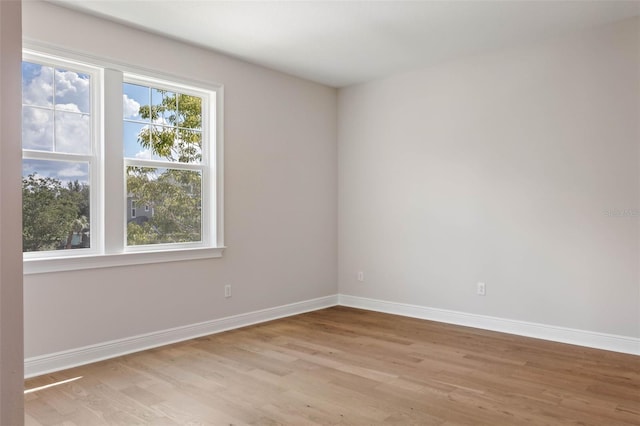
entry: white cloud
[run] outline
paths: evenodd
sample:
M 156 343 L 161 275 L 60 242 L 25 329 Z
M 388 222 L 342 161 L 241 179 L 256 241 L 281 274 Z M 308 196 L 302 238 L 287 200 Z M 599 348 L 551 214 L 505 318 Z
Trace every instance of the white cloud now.
M 55 74 L 53 68 L 45 66 L 36 66 L 38 71 L 34 74 L 26 77 L 23 87 L 23 100 L 24 104 L 51 107 L 53 106 L 54 74 L 55 76 L 55 98 L 56 104 L 61 105 L 66 108 L 74 108 L 74 110 L 90 113 L 90 78 L 86 75 L 78 73 L 73 71 L 55 70 Z
M 53 111 L 38 108 L 24 107 L 23 112 L 22 141 L 23 148 L 28 149 L 51 151 L 53 148 Z
M 89 116 L 90 108 L 90 80 L 88 76 L 77 72 L 60 70 L 45 66 L 32 65 L 23 82 L 23 102 L 28 105 L 33 105 L 48 108 L 53 108 L 53 92 L 55 86 L 55 129 L 54 128 L 54 110 L 28 107 L 23 108 L 23 126 L 22 136 L 24 148 L 51 151 L 54 147 L 54 134 L 55 136 L 55 150 L 59 152 L 74 153 L 89 153 L 91 145 L 91 121 Z
M 91 139 L 90 118 L 87 114 L 83 114 L 63 112 L 56 111 L 55 130 L 56 151 L 60 152 L 82 154 L 87 154 L 91 152 Z
M 153 155 L 151 151 L 149 150 L 142 150 L 135 154 L 135 158 L 138 159 L 142 159 L 149 160 L 153 159 Z
M 53 68 L 42 66 L 39 73 L 33 77 L 30 81 L 23 82 L 23 101 L 25 104 L 51 107 L 53 98 Z
M 59 170 L 57 174 L 60 178 L 76 178 L 80 177 L 87 178 L 87 171 L 83 169 L 83 165 L 77 164 L 73 164 L 72 166 Z
M 57 105 L 56 103 L 56 110 L 74 112 L 80 113 L 81 112 L 77 105 L 72 103 L 66 104 L 62 104 L 58 103 Z
M 123 109 L 125 118 L 133 118 L 137 117 L 139 113 L 140 105 L 137 101 L 128 97 L 126 93 L 123 96 Z
M 73 104 L 77 105 L 79 111 L 86 112 L 90 112 L 90 81 L 88 76 L 71 71 L 65 71 L 56 69 L 55 76 L 56 104 Z

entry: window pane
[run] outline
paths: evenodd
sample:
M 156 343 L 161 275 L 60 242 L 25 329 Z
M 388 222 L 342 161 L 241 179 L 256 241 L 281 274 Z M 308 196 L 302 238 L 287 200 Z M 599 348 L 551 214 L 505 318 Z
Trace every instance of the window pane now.
M 86 113 L 90 113 L 90 78 L 88 75 L 73 71 L 58 69 L 55 70 L 55 109 L 61 110 Z
M 193 242 L 200 242 L 202 237 L 201 214 L 201 191 L 202 177 L 200 171 L 190 171 L 171 169 L 131 167 L 127 168 L 127 244 L 131 246 L 150 244 Z M 132 207 L 135 207 L 135 217 L 133 217 Z
M 28 149 L 46 151 L 53 151 L 54 145 L 53 141 L 54 135 L 53 127 L 54 121 L 53 114 L 53 110 L 35 107 L 23 106 L 22 129 L 22 149 Z
M 75 162 L 25 159 L 23 163 L 23 252 L 84 248 L 90 247 L 90 205 L 89 164 L 84 162 Z
M 55 151 L 58 152 L 82 154 L 89 154 L 91 151 L 91 136 L 90 131 L 91 121 L 89 115 L 70 112 L 55 111 Z
M 128 158 L 143 159 L 151 159 L 158 160 L 163 159 L 152 148 L 153 146 L 149 143 L 155 138 L 152 134 L 153 130 L 151 125 L 133 122 L 124 121 L 123 126 L 123 138 L 124 156 Z
M 23 104 L 28 105 L 33 105 L 53 108 L 53 68 L 32 63 L 26 62 L 22 62 L 22 88 Z
M 175 120 L 176 106 L 176 94 L 165 90 L 154 89 L 151 90 L 152 98 L 152 106 L 154 113 L 153 122 L 157 124 L 163 124 L 167 125 Z
M 177 161 L 188 163 L 200 163 L 202 158 L 202 153 L 201 149 L 202 145 L 202 135 L 200 131 L 191 130 L 180 128 L 177 132 L 175 155 L 177 156 Z
M 198 97 L 181 94 L 178 97 L 178 117 L 175 123 L 176 126 L 200 130 L 202 127 L 201 117 L 202 105 L 202 99 Z
M 124 119 L 132 120 L 145 121 L 150 122 L 148 115 L 146 119 L 141 116 L 141 111 L 149 113 L 150 91 L 149 87 L 126 83 L 123 83 L 123 105 Z

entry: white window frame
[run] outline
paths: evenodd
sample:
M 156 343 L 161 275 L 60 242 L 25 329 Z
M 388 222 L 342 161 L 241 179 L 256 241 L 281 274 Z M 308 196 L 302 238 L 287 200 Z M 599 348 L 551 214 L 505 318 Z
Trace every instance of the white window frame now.
M 211 129 L 215 129 L 215 92 L 207 91 L 189 85 L 128 73 L 123 73 L 123 82 L 156 89 L 166 90 L 171 92 L 194 96 L 202 99 L 202 109 L 201 113 L 202 121 L 202 157 L 201 162 L 196 164 L 164 161 L 136 159 L 125 157 L 123 170 L 125 174 L 127 166 L 156 167 L 195 171 L 201 172 L 202 186 L 202 197 L 201 201 L 202 211 L 214 211 L 215 205 L 211 200 L 211 192 L 209 188 L 211 180 L 210 165 L 210 142 L 216 140 Z M 202 238 L 200 242 L 165 244 L 141 245 L 131 246 L 126 244 L 126 226 L 125 230 L 125 252 L 134 252 L 164 249 L 172 249 L 197 248 L 211 245 L 211 239 L 215 239 L 215 227 L 210 226 L 212 221 L 210 215 L 203 214 L 201 218 L 201 232 Z
M 216 83 L 198 81 L 88 55 L 67 51 L 41 43 L 24 41 L 24 60 L 28 62 L 32 58 L 48 58 L 56 68 L 60 68 L 60 64 L 69 64 L 69 68 L 83 72 L 87 69 L 97 70 L 97 79 L 91 74 L 93 87 L 97 92 L 91 99 L 99 104 L 93 105 L 92 117 L 99 121 L 94 128 L 95 136 L 94 162 L 91 166 L 91 249 L 86 249 L 23 253 L 24 274 L 31 274 L 76 270 L 221 257 L 224 250 L 223 215 L 223 86 Z M 202 242 L 188 243 L 126 246 L 126 191 L 125 166 L 131 160 L 125 160 L 123 153 L 123 139 L 122 85 L 124 81 L 131 82 L 137 78 L 146 85 L 156 87 L 175 87 L 177 92 L 189 94 L 189 87 L 200 96 L 206 92 L 210 96 L 208 100 L 203 100 L 203 108 L 208 104 L 208 120 L 203 125 L 203 134 L 208 131 L 209 151 L 203 150 L 203 161 L 209 160 L 203 170 L 203 211 L 208 208 L 209 214 L 203 214 Z M 176 168 L 191 168 L 188 164 L 177 163 Z M 205 191 L 205 178 L 209 184 Z
M 90 91 L 91 143 L 91 152 L 87 154 L 72 154 L 26 149 L 22 149 L 22 159 L 58 161 L 87 162 L 89 167 L 90 203 L 90 216 L 89 221 L 92 229 L 91 244 L 90 248 L 28 252 L 23 252 L 23 259 L 32 262 L 40 259 L 67 258 L 99 254 L 102 243 L 102 232 L 93 233 L 94 223 L 99 227 L 102 222 L 102 203 L 99 191 L 94 189 L 102 187 L 103 165 L 101 147 L 102 122 L 101 118 L 102 112 L 101 91 L 103 76 L 100 68 L 76 61 L 35 52 L 25 51 L 23 55 L 23 61 L 34 63 L 57 69 L 64 69 L 81 72 L 90 76 L 91 87 Z

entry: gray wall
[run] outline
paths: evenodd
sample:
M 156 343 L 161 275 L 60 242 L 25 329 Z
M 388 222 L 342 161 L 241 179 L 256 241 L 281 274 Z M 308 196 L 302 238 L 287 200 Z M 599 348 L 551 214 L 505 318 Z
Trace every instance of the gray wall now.
M 21 103 L 20 78 L 21 42 L 21 2 L 3 0 L 0 4 L 0 180 L 0 372 L 0 425 L 21 425 L 24 419 L 23 408 L 23 328 L 21 226 L 21 196 L 20 169 L 21 147 L 20 143 Z
M 336 90 L 133 29 L 40 2 L 24 2 L 24 35 L 27 39 L 43 41 L 69 49 L 181 76 L 225 84 L 225 243 L 228 247 L 222 258 L 25 276 L 25 357 L 32 357 L 253 311 L 334 294 L 337 290 L 337 203 Z M 233 298 L 224 299 L 224 284 L 233 285 Z
M 339 288 L 341 293 L 383 300 L 634 337 L 640 336 L 639 234 L 639 169 L 640 35 L 638 18 L 547 43 L 501 51 L 398 75 L 339 91 Z M 614 217 L 606 215 L 613 210 L 629 209 L 636 216 Z M 475 295 L 478 280 L 487 283 L 487 296 Z M 355 279 L 358 270 L 366 272 L 363 284 Z

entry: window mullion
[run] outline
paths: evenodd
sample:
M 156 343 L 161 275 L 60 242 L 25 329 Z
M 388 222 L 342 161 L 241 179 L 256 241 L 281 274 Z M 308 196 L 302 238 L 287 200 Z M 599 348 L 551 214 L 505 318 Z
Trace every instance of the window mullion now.
M 126 192 L 124 173 L 122 136 L 123 132 L 122 80 L 123 76 L 122 72 L 110 69 L 104 69 L 104 91 L 103 95 L 104 105 L 104 175 L 105 188 L 104 195 L 104 249 L 106 254 L 122 253 L 125 245 L 125 214 L 126 210 L 124 193 Z

